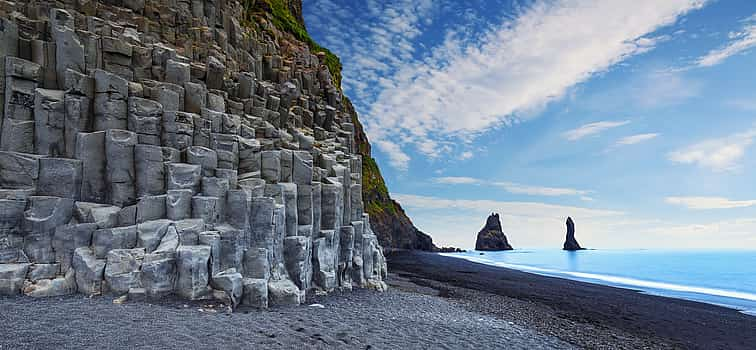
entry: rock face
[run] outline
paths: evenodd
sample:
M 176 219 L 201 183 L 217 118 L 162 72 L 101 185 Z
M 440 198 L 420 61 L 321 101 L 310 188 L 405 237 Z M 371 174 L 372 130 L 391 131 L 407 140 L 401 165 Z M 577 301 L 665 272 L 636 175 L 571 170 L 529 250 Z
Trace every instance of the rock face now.
M 478 233 L 476 243 L 476 250 L 485 251 L 492 251 L 511 250 L 513 249 L 508 242 L 506 235 L 502 232 L 502 228 L 499 216 L 497 213 L 492 213 L 487 219 L 486 224 L 480 232 Z
M 386 262 L 363 200 L 363 158 L 358 146 L 355 114 L 339 89 L 340 70 L 328 53 L 311 51 L 309 41 L 275 26 L 283 14 L 298 19 L 289 24 L 301 26 L 301 1 L 291 0 L 276 8 L 278 2 L 213 0 L 173 2 L 157 0 L 60 2 L 4 2 L 0 7 L 0 266 L 0 294 L 50 296 L 74 293 L 123 295 L 157 298 L 172 294 L 189 299 L 221 299 L 233 307 L 242 304 L 263 308 L 269 305 L 302 303 L 307 293 L 358 288 L 385 289 Z
M 581 250 L 585 249 L 580 246 L 575 237 L 575 228 L 573 220 L 569 216 L 566 221 L 567 232 L 566 235 L 566 239 L 563 246 L 563 250 L 572 251 Z

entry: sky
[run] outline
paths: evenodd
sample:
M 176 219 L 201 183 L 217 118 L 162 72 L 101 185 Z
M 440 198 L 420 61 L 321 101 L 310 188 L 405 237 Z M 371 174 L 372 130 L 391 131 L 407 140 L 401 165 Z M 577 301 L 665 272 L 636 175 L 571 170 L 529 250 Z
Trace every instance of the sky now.
M 307 29 L 316 41 L 340 56 L 343 66 L 343 89 L 358 111 L 389 189 L 419 229 L 431 235 L 438 246 L 474 247 L 475 238 L 491 211 L 500 213 L 503 228 L 514 248 L 559 248 L 564 241 L 566 216 L 574 218 L 579 243 L 590 248 L 756 249 L 756 49 L 756 0 L 566 0 L 536 1 L 496 0 L 305 0 L 304 12 Z

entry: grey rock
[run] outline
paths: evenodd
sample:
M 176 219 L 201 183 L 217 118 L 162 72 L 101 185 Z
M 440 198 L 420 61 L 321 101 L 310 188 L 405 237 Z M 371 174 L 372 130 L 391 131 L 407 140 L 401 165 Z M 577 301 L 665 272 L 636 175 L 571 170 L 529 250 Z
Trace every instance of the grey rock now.
M 137 225 L 129 226 L 95 230 L 93 235 L 92 246 L 96 257 L 101 259 L 106 258 L 108 252 L 114 249 L 132 249 L 136 247 L 137 241 Z
M 157 220 L 166 217 L 166 195 L 159 195 L 157 196 L 145 196 L 140 198 L 136 207 L 136 220 L 137 224 L 146 222 L 152 220 Z
M 0 295 L 16 295 L 20 293 L 30 264 L 0 264 Z
M 180 189 L 176 190 L 168 190 L 165 201 L 166 209 L 166 218 L 173 220 L 183 220 L 191 217 L 191 204 L 193 191 L 189 189 Z
M 176 229 L 179 236 L 179 241 L 181 245 L 197 245 L 198 243 L 200 233 L 204 232 L 206 230 L 206 226 L 203 220 L 199 219 L 187 219 L 175 222 Z
M 250 248 L 244 253 L 243 270 L 244 276 L 256 279 L 268 280 L 270 277 L 270 253 L 268 249 L 264 248 Z
M 233 309 L 241 302 L 243 291 L 242 275 L 237 272 L 235 268 L 231 268 L 213 275 L 211 281 L 211 285 L 216 289 L 224 291 Z
M 189 64 L 172 60 L 168 60 L 166 64 L 165 79 L 167 82 L 179 85 L 182 85 L 190 81 L 190 68 Z
M 157 195 L 165 193 L 165 168 L 163 164 L 163 148 L 159 146 L 138 144 L 134 149 L 136 183 L 137 197 L 153 195 Z
M 74 252 L 77 248 L 90 246 L 92 240 L 93 232 L 97 229 L 97 225 L 93 223 L 84 223 L 80 224 L 70 224 L 57 227 L 54 234 L 52 244 L 55 256 L 55 261 L 59 262 L 61 272 L 66 273 L 72 266 L 72 261 Z
M 305 293 L 298 288 L 293 282 L 287 279 L 283 279 L 281 280 L 276 280 L 268 281 L 268 299 L 270 305 L 298 305 L 304 301 Z
M 185 106 L 184 110 L 187 112 L 199 114 L 202 113 L 202 109 L 206 108 L 207 98 L 207 91 L 205 86 L 201 84 L 188 82 L 183 85 L 186 93 Z
M 209 56 L 207 64 L 207 69 L 206 84 L 208 89 L 223 89 L 223 81 L 226 68 L 224 64 L 219 60 L 213 56 Z
M 94 69 L 95 89 L 94 112 L 94 131 L 101 131 L 111 129 L 120 129 L 124 130 L 128 128 L 127 116 L 128 112 L 127 99 L 129 95 L 128 84 L 127 80 L 119 76 L 100 69 Z
M 199 245 L 209 246 L 211 250 L 210 263 L 210 268 L 209 272 L 211 276 L 216 273 L 222 272 L 221 265 L 221 252 L 220 233 L 217 231 L 207 231 L 199 233 Z
M 251 197 L 247 191 L 241 190 L 230 190 L 226 192 L 225 216 L 226 215 L 225 221 L 230 225 L 245 232 L 249 232 L 249 216 L 251 205 Z M 248 236 L 245 240 L 249 240 Z
M 72 20 L 66 25 L 60 25 L 52 24 L 51 27 L 52 36 L 55 42 L 55 56 L 57 76 L 57 82 L 62 83 L 65 79 L 65 72 L 69 69 L 80 72 L 85 72 L 85 54 L 84 47 L 75 32 L 75 27 L 73 24 L 73 17 L 64 10 L 56 9 L 51 11 L 51 17 L 55 16 L 58 17 L 66 16 Z
M 168 220 L 153 220 L 137 224 L 137 246 L 145 249 L 146 253 L 151 253 L 157 249 L 166 234 L 168 228 L 172 225 L 172 221 Z M 179 240 L 177 236 L 175 240 Z
M 352 288 L 352 278 L 354 239 L 355 235 L 353 226 L 342 226 L 340 230 L 339 249 L 339 258 L 337 276 L 339 286 L 347 288 Z
M 83 201 L 103 203 L 108 199 L 108 187 L 106 179 L 106 160 L 105 131 L 90 133 L 78 133 L 76 140 L 75 158 L 81 160 L 82 174 L 81 193 L 80 197 Z
M 75 277 L 77 286 L 77 290 L 81 293 L 89 295 L 98 295 L 102 293 L 102 284 L 106 260 L 104 259 L 97 259 L 91 248 L 87 247 L 76 248 L 73 256 L 72 265 L 75 271 Z
M 220 223 L 223 217 L 223 209 L 221 200 L 217 197 L 201 196 L 194 196 L 192 199 L 192 218 L 204 220 L 205 223 L 211 225 L 216 223 Z
M 175 292 L 180 296 L 192 300 L 197 300 L 205 298 L 209 295 L 210 289 L 208 285 L 209 281 L 209 276 L 208 265 L 210 257 L 210 247 L 206 246 L 180 246 L 177 251 L 177 270 L 178 274 L 175 286 Z
M 107 257 L 107 263 L 104 270 L 104 277 L 108 291 L 119 295 L 128 293 L 129 289 L 134 288 L 139 288 L 141 283 L 141 265 L 146 251 L 142 248 L 135 249 L 114 249 L 108 252 Z
M 323 237 L 313 240 L 313 281 L 316 286 L 326 291 L 333 290 L 337 285 L 337 278 L 334 263 L 336 256 L 333 247 L 333 239 L 334 231 L 328 230 L 330 231 L 320 231 Z
M 26 278 L 32 282 L 36 282 L 43 279 L 51 279 L 56 277 L 60 270 L 60 264 L 32 264 L 28 270 Z
M 141 285 L 144 287 L 146 296 L 154 298 L 162 297 L 172 293 L 174 289 L 174 285 L 176 278 L 176 258 L 172 255 L 161 253 L 145 254 L 141 268 Z
M 13 152 L 8 152 L 0 151 L 0 185 L 3 188 L 36 188 L 39 171 L 39 162 L 40 156 Z
M 81 160 L 61 158 L 43 158 L 39 160 L 39 168 L 40 170 L 37 189 L 37 194 L 44 196 L 51 196 L 67 198 L 75 200 L 79 200 L 81 194 L 82 174 L 82 164 Z
M 38 280 L 33 283 L 30 281 L 25 281 L 23 289 L 23 293 L 28 296 L 37 298 L 69 295 L 75 293 L 77 289 L 77 286 L 75 278 L 75 272 L 70 270 L 62 277 Z
M 66 93 L 64 97 L 65 116 L 64 125 L 64 132 L 65 154 L 65 158 L 76 158 L 77 138 L 79 133 L 89 130 L 89 126 L 91 119 L 91 100 L 87 97 Z
M 243 284 L 243 290 L 242 305 L 254 307 L 261 309 L 264 309 L 268 307 L 268 283 L 267 279 L 244 278 L 242 282 Z
M 186 189 L 190 189 L 194 194 L 198 193 L 200 189 L 201 173 L 202 169 L 200 165 L 177 163 L 169 163 L 165 165 L 166 169 L 166 190 Z
M 310 242 L 310 238 L 303 236 L 291 236 L 284 239 L 284 253 L 286 268 L 293 282 L 302 290 L 306 290 L 311 287 L 312 265 L 312 260 Z
M 218 160 L 216 151 L 213 150 L 206 147 L 198 146 L 193 146 L 186 149 L 186 161 L 190 164 L 200 165 L 202 169 L 202 176 L 215 176 L 215 170 L 218 166 Z
M 138 142 L 136 133 L 124 130 L 111 129 L 106 132 L 105 148 L 107 160 L 106 168 L 107 180 L 110 190 L 111 203 L 121 207 L 135 203 L 136 199 L 135 180 L 134 153 L 134 147 Z
M 66 152 L 65 147 L 64 129 L 65 127 L 65 109 L 64 92 L 59 90 L 35 89 L 34 119 L 35 123 L 34 135 L 35 147 L 35 153 L 55 157 L 64 156 Z
M 262 151 L 261 154 L 261 175 L 263 179 L 270 183 L 276 183 L 280 180 L 281 176 L 281 151 Z
M 321 184 L 321 230 L 334 230 L 341 226 L 342 219 L 342 202 L 343 198 L 342 193 L 342 188 L 340 184 Z

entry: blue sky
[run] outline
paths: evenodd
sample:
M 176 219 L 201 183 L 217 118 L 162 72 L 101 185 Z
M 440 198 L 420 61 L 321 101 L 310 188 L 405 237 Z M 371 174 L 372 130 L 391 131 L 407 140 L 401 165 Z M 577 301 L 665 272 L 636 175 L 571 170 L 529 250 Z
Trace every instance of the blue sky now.
M 416 225 L 439 244 L 471 248 L 488 212 L 500 212 L 505 232 L 515 247 L 561 247 L 567 215 L 575 219 L 578 238 L 584 246 L 600 248 L 756 248 L 756 49 L 756 1 L 653 0 L 613 1 L 397 0 L 391 1 L 311 0 L 304 2 L 305 21 L 313 38 L 339 55 L 344 66 L 344 90 L 357 107 L 392 195 L 401 203 Z

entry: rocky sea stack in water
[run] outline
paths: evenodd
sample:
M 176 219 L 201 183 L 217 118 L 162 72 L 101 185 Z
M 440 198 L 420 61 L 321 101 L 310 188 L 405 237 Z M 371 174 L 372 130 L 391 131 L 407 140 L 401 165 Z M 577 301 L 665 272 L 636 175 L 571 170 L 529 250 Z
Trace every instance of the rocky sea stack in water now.
M 276 304 L 299 304 L 307 293 L 357 287 L 385 289 L 386 263 L 363 202 L 363 159 L 356 134 L 362 135 L 356 116 L 340 90 L 339 59 L 313 42 L 303 29 L 300 1 L 272 0 L 21 1 L 0 3 L 0 217 L 0 294 L 46 296 L 75 293 L 124 295 L 158 298 L 171 293 L 191 300 L 220 299 L 233 306 L 239 303 L 262 308 Z
M 568 216 L 566 223 L 567 231 L 566 238 L 565 242 L 563 246 L 563 250 L 572 251 L 582 250 L 586 249 L 580 246 L 575 237 L 575 228 L 573 220 Z
M 513 249 L 508 242 L 506 235 L 502 232 L 502 228 L 499 216 L 497 213 L 492 213 L 487 219 L 486 226 L 478 233 L 476 243 L 476 250 L 483 251 L 494 251 L 511 250 Z

